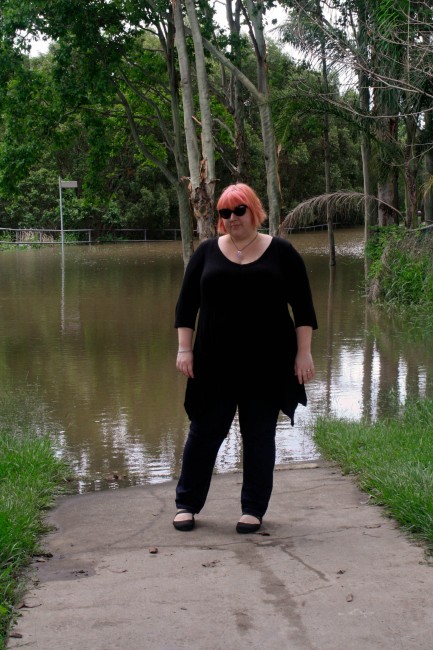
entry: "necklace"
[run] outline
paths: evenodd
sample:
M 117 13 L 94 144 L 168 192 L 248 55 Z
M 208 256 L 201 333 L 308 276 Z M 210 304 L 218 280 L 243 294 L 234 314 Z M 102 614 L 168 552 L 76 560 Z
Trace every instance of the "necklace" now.
M 236 244 L 231 235 L 230 234 L 230 238 L 233 244 L 236 249 L 236 255 L 239 260 L 241 260 L 243 256 L 243 251 L 254 242 L 257 238 L 259 234 L 257 231 L 256 234 L 243 248 L 239 249 Z

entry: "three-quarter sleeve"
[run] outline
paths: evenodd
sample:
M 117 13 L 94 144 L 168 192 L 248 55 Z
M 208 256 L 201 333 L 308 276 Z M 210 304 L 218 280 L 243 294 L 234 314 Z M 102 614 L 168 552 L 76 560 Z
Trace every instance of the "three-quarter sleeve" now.
M 287 301 L 291 307 L 294 319 L 295 327 L 306 326 L 310 326 L 316 330 L 318 326 L 313 301 L 311 289 L 305 264 L 302 257 L 294 247 L 289 242 L 284 242 L 284 262 L 285 282 L 287 289 Z
M 200 306 L 200 287 L 206 246 L 204 241 L 199 246 L 192 256 L 187 266 L 176 307 L 175 312 L 175 328 L 186 327 L 191 329 L 195 329 L 197 316 Z

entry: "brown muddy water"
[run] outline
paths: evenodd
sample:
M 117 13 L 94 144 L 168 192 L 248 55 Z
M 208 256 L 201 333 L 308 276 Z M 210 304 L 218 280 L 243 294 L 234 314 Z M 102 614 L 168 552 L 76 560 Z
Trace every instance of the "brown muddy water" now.
M 44 424 L 52 433 L 58 453 L 69 460 L 76 474 L 78 492 L 164 481 L 178 475 L 188 423 L 183 407 L 185 380 L 175 371 L 176 335 L 173 325 L 173 312 L 183 273 L 180 242 L 147 243 L 67 247 L 63 259 L 59 248 L 0 252 L 0 379 L 2 386 L 36 395 L 46 414 Z M 292 235 L 290 239 L 304 257 L 309 272 L 319 323 L 312 348 L 318 377 L 308 387 L 309 406 L 298 408 L 293 429 L 285 416 L 280 417 L 277 434 L 277 462 L 314 460 L 319 456 L 310 435 L 313 417 L 326 412 L 354 419 L 392 415 L 406 399 L 433 395 L 433 340 L 401 318 L 367 306 L 360 290 L 363 278 L 362 231 L 356 228 L 336 231 L 337 267 L 332 274 L 328 265 L 326 232 Z M 241 466 L 241 443 L 236 419 L 218 457 L 216 471 L 222 473 Z M 258 344 L 266 350 L 266 340 Z

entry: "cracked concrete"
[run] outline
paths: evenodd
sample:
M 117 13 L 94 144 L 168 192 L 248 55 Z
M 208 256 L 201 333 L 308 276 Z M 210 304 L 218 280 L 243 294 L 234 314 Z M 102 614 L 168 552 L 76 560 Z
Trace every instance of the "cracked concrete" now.
M 289 650 L 431 650 L 433 634 L 433 568 L 425 559 L 423 549 L 410 541 L 380 509 L 369 504 L 352 480 L 333 468 L 324 464 L 304 470 L 301 464 L 276 470 L 274 494 L 261 531 L 254 535 L 237 535 L 234 528 L 238 517 L 241 474 L 215 475 L 206 507 L 198 517 L 196 529 L 189 533 L 177 533 L 171 524 L 174 511 L 174 482 L 60 498 L 49 518 L 56 530 L 46 538 L 45 550 L 53 556 L 32 566 L 33 583 L 26 596 L 14 632 L 20 636 L 9 640 L 8 649 L 23 648 L 46 650 L 110 650 L 117 646 L 132 650 L 241 650 L 246 649 Z

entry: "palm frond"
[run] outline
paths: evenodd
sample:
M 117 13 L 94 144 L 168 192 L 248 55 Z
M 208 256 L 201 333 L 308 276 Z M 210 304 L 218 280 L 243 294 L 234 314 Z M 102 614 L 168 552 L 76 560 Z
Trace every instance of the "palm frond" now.
M 379 200 L 376 196 L 370 195 L 366 195 L 361 192 L 346 192 L 340 191 L 336 192 L 323 194 L 313 197 L 301 203 L 288 213 L 281 224 L 279 230 L 280 232 L 286 229 L 292 229 L 298 227 L 305 227 L 317 223 L 318 218 L 323 214 L 323 222 L 326 223 L 327 217 L 327 211 L 329 210 L 334 222 L 338 217 L 338 222 L 342 224 L 348 224 L 359 223 L 363 217 L 365 200 L 378 204 L 391 210 L 402 217 L 401 212 L 388 203 Z

